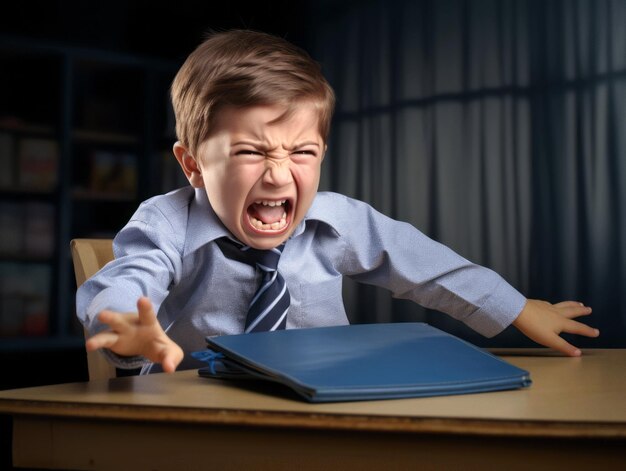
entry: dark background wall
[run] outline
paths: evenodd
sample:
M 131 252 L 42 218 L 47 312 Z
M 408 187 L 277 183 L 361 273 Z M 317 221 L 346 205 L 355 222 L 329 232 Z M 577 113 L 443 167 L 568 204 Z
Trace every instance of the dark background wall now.
M 85 2 L 78 0 L 26 0 L 22 2 L 6 2 L 0 18 L 0 28 L 2 32 L 36 39 L 61 41 L 66 44 L 170 59 L 180 62 L 200 42 L 204 34 L 212 29 L 248 28 L 269 31 L 301 44 L 312 26 L 309 22 L 307 2 L 292 2 L 284 0 L 211 2 L 196 0 L 185 0 L 174 2 L 153 2 L 146 0 L 118 0 Z
M 582 347 L 617 347 L 626 345 L 626 313 L 622 308 L 626 291 L 626 63 L 626 1 L 618 0 L 545 1 L 541 0 L 375 0 L 351 4 L 318 22 L 313 47 L 339 97 L 324 173 L 327 187 L 366 201 L 390 216 L 410 222 L 474 262 L 493 268 L 528 297 L 551 301 L 579 300 L 593 307 L 594 313 L 584 320 L 601 330 L 599 339 L 576 338 L 575 343 Z M 481 345 L 532 345 L 512 327 L 492 339 L 484 339 L 461 324 L 435 312 L 425 312 L 414 304 L 390 299 L 386 293 L 351 285 L 345 302 L 360 321 L 423 319 Z
M 550 35 L 568 27 L 568 11 L 536 1 L 504 2 L 505 8 L 488 1 L 405 2 L 355 1 L 249 1 L 210 2 L 191 0 L 172 2 L 128 1 L 26 1 L 3 4 L 0 25 L 4 60 L 0 118 L 43 117 L 51 123 L 53 131 L 39 131 L 59 141 L 58 188 L 48 194 L 55 207 L 50 320 L 44 339 L 12 335 L 0 336 L 0 357 L 9 368 L 0 388 L 85 378 L 80 331 L 74 323 L 71 297 L 75 287 L 66 248 L 70 238 L 114 233 L 140 200 L 164 190 L 167 170 L 154 165 L 154 152 L 167 153 L 174 138 L 170 134 L 160 135 L 168 125 L 167 86 L 175 70 L 209 30 L 251 28 L 278 34 L 305 48 L 321 62 L 338 94 L 339 106 L 323 186 L 363 199 L 394 216 L 414 222 L 419 228 L 481 263 L 491 264 L 514 282 L 525 289 L 525 294 L 549 298 L 578 296 L 589 303 L 588 275 L 580 274 L 577 289 L 560 289 L 559 279 L 571 275 L 572 255 L 559 252 L 564 239 L 570 240 L 568 228 L 552 225 L 560 216 L 558 200 L 569 196 L 554 193 L 564 186 L 559 170 L 566 151 L 540 138 L 548 132 L 560 136 L 546 121 L 558 123 L 563 114 L 537 113 L 531 122 L 535 134 L 518 134 L 519 142 L 527 142 L 538 186 L 521 187 L 517 193 L 537 193 L 529 208 L 534 217 L 529 242 L 505 245 L 498 234 L 505 222 L 481 213 L 472 221 L 477 229 L 463 238 L 511 255 L 498 258 L 483 255 L 455 238 L 454 224 L 446 228 L 445 219 L 455 218 L 453 206 L 466 199 L 459 190 L 460 174 L 453 148 L 445 150 L 445 143 L 454 142 L 453 133 L 424 134 L 423 143 L 441 138 L 443 144 L 424 161 L 420 151 L 403 144 L 412 107 L 432 114 L 441 131 L 456 126 L 454 119 L 446 120 L 446 107 L 458 101 L 471 118 L 475 99 L 479 109 L 483 99 L 522 97 L 532 109 L 545 109 L 549 93 L 564 85 L 550 77 L 553 62 L 565 51 Z M 92 198 L 77 201 L 76 187 L 80 186 L 82 153 L 93 144 L 90 137 L 71 135 L 78 123 L 84 128 L 106 122 L 112 120 L 129 121 L 112 141 L 97 144 L 113 152 L 133 145 L 140 160 L 136 196 L 122 202 Z M 525 30 L 526 53 L 533 57 L 535 82 L 521 86 L 516 82 L 473 88 L 472 77 L 485 77 L 493 67 L 487 62 L 470 74 L 477 57 L 462 60 L 462 91 L 437 90 L 437 83 L 454 82 L 453 59 L 458 49 L 465 53 L 490 50 L 489 40 L 469 46 L 477 18 L 494 19 L 501 36 L 518 45 L 510 26 L 520 14 L 534 30 Z M 624 346 L 624 321 L 618 305 L 623 284 L 623 216 L 608 240 L 615 257 L 609 261 L 613 296 L 599 298 L 603 326 L 613 327 L 605 339 L 587 346 Z M 429 315 L 404 304 L 392 304 L 378 293 L 370 290 L 349 293 L 348 298 L 354 305 L 353 321 L 430 319 Z M 576 220 L 581 255 L 585 254 L 594 215 L 604 210 L 599 204 L 591 208 L 580 197 L 567 207 L 568 213 L 586 215 Z M 134 96 L 145 92 L 144 75 L 121 71 L 129 83 L 117 79 L 118 69 L 134 66 L 134 61 L 159 76 L 151 84 L 153 95 Z M 49 197 L 2 189 L 2 202 L 20 205 Z M 487 207 L 500 201 L 477 179 L 478 204 Z M 419 178 L 443 182 L 422 193 L 412 192 L 412 172 Z M 135 111 L 127 116 L 106 106 L 120 97 Z M 584 90 L 594 79 L 595 75 L 564 82 L 566 87 Z M 623 185 L 622 164 L 617 165 L 607 194 Z M 411 82 L 426 84 L 420 96 L 401 97 Z M 373 177 L 388 171 L 379 162 L 390 162 L 395 175 L 388 184 Z M 485 129 L 469 127 L 460 134 L 484 136 L 484 147 L 491 145 Z M 498 162 L 498 154 L 485 154 L 483 178 Z M 79 69 L 68 85 L 62 73 L 69 62 Z M 623 190 L 606 211 L 623 212 Z M 614 118 L 613 137 L 623 128 L 623 109 Z M 388 129 L 371 123 L 379 114 L 395 124 Z M 622 15 L 624 1 L 599 3 Z M 0 262 L 21 267 L 22 260 L 7 254 Z M 600 76 L 602 84 L 624 76 L 624 72 Z M 51 367 L 38 367 L 39 375 L 21 374 L 46 361 Z M 503 336 L 500 343 L 520 344 L 521 338 Z M 580 181 L 589 173 L 584 166 L 574 170 Z M 406 66 L 414 55 L 422 61 L 413 68 Z M 620 140 L 610 152 L 620 154 L 624 148 Z M 91 105 L 67 103 L 68 95 Z M 616 49 L 623 46 L 624 35 L 618 32 Z M 365 312 L 362 307 L 374 305 L 379 311 Z M 47 65 L 39 71 L 36 64 L 40 58 Z M 490 124 L 494 116 L 476 117 Z M 9 131 L 21 139 L 25 130 Z M 587 260 L 597 273 L 602 267 Z M 346 132 L 352 125 L 360 130 L 356 133 Z M 386 197 L 381 189 L 397 192 Z M 17 92 L 25 84 L 30 93 Z M 54 110 L 47 114 L 39 110 L 48 107 Z M 466 145 L 460 137 L 456 147 Z M 404 178 L 407 192 L 400 190 Z M 98 99 L 90 101 L 92 90 Z M 449 190 L 446 181 L 455 183 Z
M 309 50 L 322 64 L 338 95 L 338 107 L 322 187 L 364 199 L 390 215 L 408 221 L 477 262 L 492 266 L 527 295 L 558 301 L 563 298 L 579 299 L 599 307 L 595 324 L 607 327 L 604 338 L 587 346 L 621 346 L 624 341 L 624 316 L 619 312 L 624 282 L 624 146 L 619 137 L 624 126 L 623 95 L 624 71 L 618 53 L 624 50 L 623 1 L 582 2 L 572 9 L 570 2 L 449 0 L 443 1 L 289 1 L 225 2 L 218 8 L 211 2 L 185 0 L 172 3 L 141 1 L 29 1 L 4 4 L 0 17 L 3 69 L 0 98 L 0 130 L 20 140 L 32 132 L 59 143 L 56 187 L 42 193 L 4 188 L 0 203 L 22 216 L 32 203 L 52 203 L 55 217 L 50 260 L 4 254 L 0 264 L 2 297 L 13 270 L 45 262 L 52 271 L 49 320 L 43 335 L 32 341 L 19 332 L 0 333 L 0 354 L 11 367 L 0 387 L 84 378 L 81 332 L 74 319 L 72 298 L 75 288 L 67 248 L 70 238 L 115 234 L 141 200 L 180 183 L 178 168 L 163 166 L 174 138 L 167 106 L 167 88 L 177 68 L 208 31 L 250 27 L 280 35 Z M 137 160 L 133 171 L 138 183 L 131 198 L 85 192 L 93 173 L 85 170 L 97 147 L 109 152 L 133 151 Z M 348 289 L 347 300 L 354 321 L 440 319 L 368 289 Z M 44 359 L 56 365 L 43 376 L 19 378 L 19 372 Z M 13 299 L 4 298 L 0 310 L 0 326 L 10 317 Z M 479 342 L 471 333 L 445 321 L 443 326 Z M 33 131 L 26 125 L 45 121 L 50 129 Z M 498 342 L 519 345 L 521 338 L 502 336 Z M 602 56 L 618 57 L 607 70 Z M 107 131 L 96 137 L 84 133 L 95 129 Z M 11 226 L 8 212 L 1 225 Z
M 584 346 L 626 347 L 626 323 L 623 309 L 626 259 L 625 70 L 619 51 L 625 51 L 625 1 L 570 2 L 462 0 L 428 1 L 224 1 L 179 0 L 174 2 L 132 1 L 5 1 L 0 9 L 0 132 L 16 142 L 35 138 L 56 142 L 58 159 L 52 186 L 44 192 L 12 186 L 0 174 L 1 247 L 18 233 L 5 230 L 43 205 L 53 209 L 44 219 L 50 251 L 45 255 L 0 250 L 0 362 L 3 366 L 0 389 L 83 380 L 87 378 L 81 332 L 74 319 L 72 297 L 75 289 L 68 248 L 70 238 L 113 234 L 141 200 L 177 183 L 163 157 L 173 141 L 166 89 L 177 67 L 210 30 L 252 28 L 280 35 L 309 50 L 322 64 L 340 99 L 322 187 L 364 199 L 390 215 L 413 222 L 422 230 L 478 262 L 493 266 L 528 295 L 557 301 L 565 297 L 579 299 L 598 308 L 590 322 L 604 330 L 602 339 L 578 343 Z M 530 345 L 517 335 L 505 335 L 493 341 L 479 339 L 455 324 L 373 290 L 349 286 L 346 298 L 354 321 L 425 319 L 484 345 Z M 90 176 L 83 165 L 98 152 L 119 154 L 130 151 L 138 161 L 132 198 L 84 190 Z M 46 313 L 17 328 L 10 317 L 34 298 L 9 284 L 30 284 L 41 266 L 48 272 L 43 298 L 49 305 Z M 5 417 L 0 425 L 2 466 L 9 467 L 9 424 Z M 494 101 L 500 101 L 522 114 L 492 114 Z M 527 60 L 529 75 L 517 81 L 520 71 L 510 59 Z M 510 161 L 503 158 L 511 141 L 518 147 Z M 602 51 L 615 59 L 607 70 Z M 472 168 L 478 169 L 474 180 L 466 186 Z M 8 168 L 2 153 L 0 173 Z M 489 178 L 496 168 L 504 178 Z
M 141 200 L 181 183 L 177 167 L 164 167 L 154 161 L 173 162 L 167 155 L 174 138 L 166 104 L 169 81 L 189 52 L 212 30 L 250 27 L 280 35 L 309 50 L 322 64 L 338 95 L 338 108 L 323 177 L 323 187 L 363 199 L 392 216 L 409 221 L 474 261 L 493 267 L 527 295 L 557 301 L 563 298 L 579 299 L 599 307 L 595 324 L 607 327 L 604 339 L 583 346 L 621 346 L 624 341 L 624 316 L 619 312 L 624 276 L 624 147 L 619 135 L 624 126 L 622 101 L 608 100 L 607 116 L 602 115 L 606 91 L 623 99 L 624 70 L 619 60 L 625 36 L 617 18 L 624 15 L 624 1 L 582 2 L 573 9 L 569 2 L 448 0 L 444 1 L 234 1 L 221 4 L 192 0 L 162 3 L 145 1 L 27 1 L 4 4 L 0 18 L 3 58 L 0 129 L 20 139 L 29 133 L 18 126 L 47 121 L 52 130 L 36 131 L 59 142 L 58 187 L 43 194 L 2 189 L 2 210 L 29 207 L 31 200 L 54 202 L 53 247 L 49 262 L 53 274 L 48 325 L 42 338 L 24 342 L 24 334 L 0 333 L 0 354 L 11 367 L 0 387 L 84 378 L 80 328 L 73 318 L 73 275 L 66 248 L 70 238 L 115 234 Z M 130 148 L 137 154 L 135 195 L 126 199 L 83 193 L 91 175 L 84 164 L 96 146 L 115 153 Z M 468 331 L 373 290 L 348 286 L 347 300 L 353 321 L 428 319 L 477 342 L 483 342 Z M 3 254 L 0 277 L 4 284 L 14 268 L 42 261 Z M 19 372 L 44 358 L 54 364 L 43 377 L 19 378 Z M 72 133 L 100 127 L 113 135 L 111 142 L 90 142 L 91 137 Z M 11 314 L 12 304 L 6 298 L 0 307 L 0 326 Z M 612 69 L 601 69 L 605 49 L 614 58 Z M 520 345 L 522 338 L 501 336 L 499 343 Z M 469 180 L 473 158 L 481 173 Z M 490 108 L 513 106 L 514 116 Z M 511 141 L 518 146 L 507 160 Z

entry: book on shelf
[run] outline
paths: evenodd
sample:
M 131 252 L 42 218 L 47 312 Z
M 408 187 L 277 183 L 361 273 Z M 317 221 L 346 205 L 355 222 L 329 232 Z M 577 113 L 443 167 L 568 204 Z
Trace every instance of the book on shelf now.
M 21 256 L 23 249 L 23 205 L 20 203 L 2 201 L 0 204 L 0 255 L 14 257 Z
M 137 159 L 136 155 L 126 152 L 103 150 L 94 150 L 91 155 L 91 171 L 89 187 L 90 190 L 97 193 L 135 195 L 137 188 Z
M 54 139 L 29 137 L 20 139 L 19 138 L 17 159 L 19 168 L 18 177 L 18 186 L 27 189 L 50 191 L 56 187 L 57 182 L 59 151 L 58 144 Z
M 24 247 L 24 254 L 29 257 L 48 258 L 52 256 L 54 251 L 55 215 L 53 205 L 46 203 L 38 203 L 33 202 L 25 204 L 24 212 L 25 216 L 23 239 Z
M 22 288 L 21 283 L 21 277 L 18 275 L 20 266 L 14 264 L 0 263 L 0 336 L 16 336 L 20 334 L 23 317 L 23 305 L 21 293 Z
M 48 333 L 48 325 L 50 298 L 50 290 L 51 268 L 46 265 L 27 265 L 11 263 L 0 263 L 0 336 L 4 337 L 23 336 L 42 336 Z
M 4 132 L 0 132 L 0 189 L 12 189 L 15 185 L 15 149 L 14 138 L 10 133 Z
M 53 205 L 49 203 L 33 202 L 10 202 L 2 201 L 0 205 L 0 255 L 10 258 L 48 259 L 53 255 L 54 249 L 55 217 Z

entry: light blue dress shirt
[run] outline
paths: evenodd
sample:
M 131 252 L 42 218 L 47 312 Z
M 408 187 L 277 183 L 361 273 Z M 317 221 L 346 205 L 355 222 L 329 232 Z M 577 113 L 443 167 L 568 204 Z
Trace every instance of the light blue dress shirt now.
M 365 203 L 336 193 L 319 192 L 304 219 L 287 242 L 278 266 L 292 297 L 287 319 L 287 329 L 348 324 L 342 298 L 342 276 L 390 290 L 394 297 L 410 299 L 423 306 L 447 313 L 485 336 L 494 336 L 514 321 L 527 299 L 493 271 L 470 262 L 443 245 L 434 241 L 409 224 L 394 220 L 378 212 Z M 96 316 L 103 309 L 135 313 L 137 298 L 147 295 L 152 301 L 160 323 L 170 338 L 182 348 L 186 355 L 179 369 L 203 366 L 187 354 L 206 348 L 205 336 L 243 333 L 248 303 L 253 296 L 260 276 L 253 267 L 224 257 L 215 240 L 223 236 L 232 236 L 213 211 L 204 190 L 188 187 L 146 200 L 114 240 L 115 259 L 80 287 L 77 293 L 77 311 L 79 319 L 92 334 L 107 327 L 98 323 Z M 143 366 L 142 373 L 153 372 L 161 369 L 139 357 L 121 358 L 108 352 L 109 357 L 119 368 Z

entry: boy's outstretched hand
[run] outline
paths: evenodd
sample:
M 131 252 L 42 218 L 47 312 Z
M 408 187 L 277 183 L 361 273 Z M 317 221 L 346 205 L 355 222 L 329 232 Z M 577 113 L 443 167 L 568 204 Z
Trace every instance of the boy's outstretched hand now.
M 590 337 L 599 336 L 599 331 L 573 319 L 582 316 L 591 314 L 592 310 L 581 303 L 572 301 L 568 301 L 552 304 L 545 301 L 529 299 L 513 325 L 528 337 L 538 343 L 561 352 L 569 356 L 580 356 L 582 351 L 559 336 L 562 332 Z
M 141 297 L 137 303 L 138 313 L 121 313 L 103 310 L 98 316 L 99 321 L 108 325 L 112 329 L 97 334 L 89 338 L 86 343 L 87 351 L 93 351 L 102 348 L 107 348 L 119 355 L 126 356 L 141 355 L 153 362 L 160 363 L 165 372 L 173 372 L 182 360 L 184 355 L 182 349 L 170 339 L 160 326 L 150 300 L 146 297 Z

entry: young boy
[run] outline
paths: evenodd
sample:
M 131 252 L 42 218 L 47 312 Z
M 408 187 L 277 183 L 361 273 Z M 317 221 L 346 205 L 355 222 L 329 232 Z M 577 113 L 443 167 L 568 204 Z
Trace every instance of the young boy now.
M 101 349 L 118 368 L 142 367 L 142 373 L 202 366 L 187 354 L 206 348 L 205 336 L 244 333 L 248 308 L 255 303 L 262 269 L 232 257 L 232 248 L 244 246 L 280 254 L 278 272 L 282 278 L 283 314 L 271 328 L 297 328 L 348 324 L 341 296 L 342 276 L 389 289 L 394 295 L 449 314 L 486 336 L 494 336 L 512 323 L 534 341 L 575 357 L 581 352 L 559 336 L 563 332 L 595 337 L 598 331 L 572 319 L 591 313 L 591 309 L 577 302 L 550 303 L 526 299 L 493 271 L 471 263 L 409 225 L 385 217 L 366 204 L 335 193 L 317 193 L 335 96 L 317 64 L 303 51 L 280 38 L 251 31 L 231 31 L 212 35 L 191 54 L 173 81 L 172 92 L 179 141 L 174 145 L 174 154 L 192 186 L 147 200 L 114 240 L 115 259 L 77 290 L 77 314 L 92 335 L 86 343 L 89 350 Z

